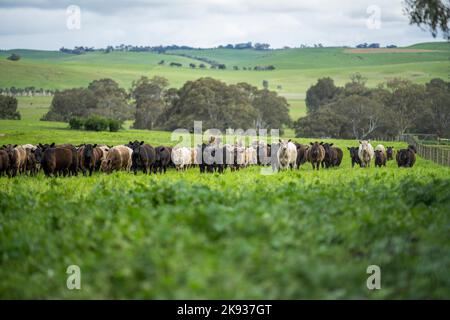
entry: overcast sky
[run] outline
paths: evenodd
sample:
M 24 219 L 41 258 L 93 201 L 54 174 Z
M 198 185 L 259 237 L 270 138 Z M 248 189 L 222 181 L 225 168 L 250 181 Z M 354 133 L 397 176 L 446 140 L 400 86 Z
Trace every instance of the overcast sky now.
M 71 1 L 29 0 L 0 0 L 0 49 L 21 48 L 54 49 L 79 45 L 101 47 L 120 44 L 147 45 L 165 45 L 174 44 L 198 47 L 210 47 L 222 44 L 252 41 L 269 43 L 272 47 L 295 46 L 307 44 L 321 43 L 328 46 L 341 45 L 355 45 L 362 42 L 378 42 L 383 45 L 390 44 L 405 45 L 434 40 L 430 34 L 416 26 L 410 26 L 403 12 L 403 0 L 355 0 L 351 1 L 333 0 L 134 0 L 75 0 Z M 80 18 L 78 21 L 76 11 L 67 10 L 72 4 L 80 8 Z

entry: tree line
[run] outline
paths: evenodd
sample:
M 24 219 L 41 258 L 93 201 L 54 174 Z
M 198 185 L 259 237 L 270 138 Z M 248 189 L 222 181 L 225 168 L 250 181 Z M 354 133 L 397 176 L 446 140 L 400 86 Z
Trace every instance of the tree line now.
M 298 120 L 294 124 L 296 136 L 309 137 L 325 137 L 354 139 L 361 139 L 377 137 L 392 138 L 409 132 L 418 133 L 429 133 L 436 134 L 441 137 L 450 137 L 450 83 L 440 79 L 434 79 L 424 85 L 412 83 L 408 80 L 396 78 L 380 84 L 375 88 L 367 88 L 366 79 L 359 74 L 355 74 L 343 87 L 336 86 L 333 80 L 328 77 L 319 79 L 316 83 L 307 90 L 306 98 L 307 116 Z
M 76 88 L 59 91 L 55 93 L 49 111 L 41 120 L 70 122 L 77 123 L 73 119 L 86 119 L 94 116 L 121 121 L 134 120 L 133 128 L 139 129 L 162 130 L 173 130 L 177 128 L 185 128 L 193 131 L 194 121 L 203 121 L 203 127 L 225 130 L 229 128 L 246 130 L 250 128 L 281 129 L 292 124 L 289 115 L 289 106 L 285 98 L 280 96 L 276 92 L 265 89 L 259 89 L 247 83 L 241 83 L 229 85 L 219 80 L 208 77 L 186 82 L 181 88 L 170 88 L 167 78 L 156 76 L 152 78 L 142 77 L 132 83 L 131 88 L 127 91 L 119 86 L 114 80 L 108 79 L 95 80 L 86 88 Z
M 0 95 L 15 96 L 50 96 L 54 94 L 55 90 L 39 88 L 32 86 L 21 88 L 17 88 L 13 86 L 9 88 L 0 88 Z

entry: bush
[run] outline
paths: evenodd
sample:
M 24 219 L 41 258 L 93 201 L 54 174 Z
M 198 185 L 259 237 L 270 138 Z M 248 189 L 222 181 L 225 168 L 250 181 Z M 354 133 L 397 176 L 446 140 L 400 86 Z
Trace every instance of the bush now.
M 76 130 L 82 130 L 84 125 L 84 120 L 81 118 L 75 117 L 70 119 L 69 124 L 70 128 Z
M 111 132 L 115 132 L 119 131 L 122 127 L 122 122 L 118 120 L 113 119 L 109 119 L 109 131 Z
M 14 53 L 10 55 L 7 59 L 11 61 L 19 61 L 21 59 L 20 55 Z
M 92 117 L 87 118 L 84 123 L 84 126 L 85 130 L 94 131 L 104 131 L 108 130 L 109 126 L 109 121 L 108 119 L 96 116 L 92 116 Z
M 20 114 L 17 110 L 18 103 L 16 98 L 15 97 L 7 96 L 0 95 L 0 119 L 20 120 L 21 119 L 21 115 Z

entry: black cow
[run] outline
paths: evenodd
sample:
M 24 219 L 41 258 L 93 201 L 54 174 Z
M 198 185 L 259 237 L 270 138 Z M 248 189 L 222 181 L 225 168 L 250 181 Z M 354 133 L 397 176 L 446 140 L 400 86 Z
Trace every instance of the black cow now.
M 297 151 L 297 155 L 296 164 L 297 168 L 300 168 L 301 165 L 307 162 L 307 151 L 309 148 L 309 146 L 300 144 L 296 142 L 293 143 L 296 145 Z
M 395 159 L 394 158 L 394 147 L 387 147 L 386 149 L 387 161 Z
M 347 147 L 347 148 L 349 151 L 351 159 L 352 167 L 353 168 L 355 164 L 357 164 L 361 167 L 362 166 L 361 161 L 358 154 L 359 148 L 357 147 Z
M 171 148 L 169 147 L 163 146 L 159 146 L 155 148 L 155 162 L 153 168 L 155 174 L 158 170 L 160 174 L 161 173 L 163 172 L 165 173 L 170 164 L 171 160 Z
M 132 143 L 131 149 L 133 150 L 132 157 L 132 165 L 131 169 L 133 170 L 134 174 L 137 174 L 138 169 L 142 169 L 142 170 L 145 175 L 148 171 L 149 175 L 154 169 L 156 161 L 156 153 L 155 149 L 150 145 L 144 143 L 144 141 L 139 142 Z
M 413 145 L 409 145 L 407 149 L 402 149 L 397 152 L 396 158 L 398 166 L 399 167 L 411 167 L 415 164 L 416 158 L 416 149 Z
M 0 150 L 0 176 L 6 175 L 10 176 L 10 172 L 9 157 L 8 153 L 4 150 Z

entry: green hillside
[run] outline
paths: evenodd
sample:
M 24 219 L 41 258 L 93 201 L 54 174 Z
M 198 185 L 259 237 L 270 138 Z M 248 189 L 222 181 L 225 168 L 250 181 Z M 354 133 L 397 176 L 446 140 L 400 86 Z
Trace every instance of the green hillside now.
M 74 87 L 85 87 L 93 80 L 101 78 L 112 78 L 125 88 L 129 88 L 132 82 L 143 75 L 150 76 L 158 75 L 166 77 L 172 86 L 179 87 L 187 81 L 207 76 L 217 78 L 229 83 L 246 82 L 261 88 L 263 80 L 268 80 L 270 90 L 276 90 L 286 97 L 293 107 L 291 113 L 294 119 L 305 114 L 304 104 L 305 92 L 319 77 L 331 76 L 338 85 L 343 85 L 353 73 L 358 72 L 367 78 L 369 87 L 396 77 L 402 77 L 418 83 L 424 83 L 435 77 L 447 79 L 450 69 L 450 47 L 447 43 L 437 42 L 418 44 L 405 48 L 409 52 L 402 52 L 398 49 L 377 53 L 354 53 L 349 48 L 315 48 L 270 50 L 266 51 L 222 49 L 202 49 L 169 51 L 164 54 L 153 53 L 115 52 L 108 53 L 96 52 L 79 55 L 73 55 L 54 51 L 20 50 L 0 51 L 0 87 L 24 87 L 31 86 L 48 89 L 62 89 Z M 203 62 L 196 58 L 204 58 L 227 65 L 227 70 L 218 70 L 210 69 L 208 63 L 206 69 L 190 68 L 189 63 L 198 65 Z M 277 70 L 269 71 L 242 70 L 242 68 L 273 65 Z M 22 60 L 14 62 L 6 59 L 12 52 L 21 54 Z M 183 67 L 169 67 L 170 62 L 182 63 Z M 164 65 L 157 64 L 162 60 L 166 61 Z M 233 66 L 238 66 L 240 70 L 233 70 Z

